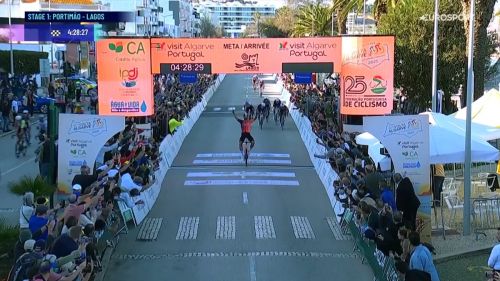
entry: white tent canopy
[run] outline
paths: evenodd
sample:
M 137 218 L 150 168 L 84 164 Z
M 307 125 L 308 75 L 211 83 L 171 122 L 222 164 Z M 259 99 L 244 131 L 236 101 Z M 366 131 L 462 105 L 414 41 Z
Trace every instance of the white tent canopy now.
M 430 164 L 447 163 L 464 163 L 465 159 L 465 136 L 437 126 L 432 125 L 429 127 L 430 145 Z M 499 150 L 492 146 L 484 140 L 476 138 L 472 138 L 472 162 L 492 162 L 498 160 L 500 155 Z M 362 142 L 370 146 L 377 145 L 378 141 L 374 136 L 367 132 L 357 136 L 356 140 L 358 144 L 363 144 L 358 142 L 358 138 Z
M 500 93 L 496 90 L 490 90 L 484 94 L 481 98 L 472 103 L 472 120 L 473 122 L 500 129 Z M 451 115 L 458 119 L 466 120 L 466 108 L 463 108 Z
M 466 124 L 465 120 L 454 118 L 451 116 L 447 116 L 443 114 L 431 112 L 425 112 L 420 115 L 428 115 L 431 126 L 435 126 L 443 128 L 452 131 L 461 135 L 465 135 L 466 129 Z M 473 122 L 472 121 L 471 132 L 472 136 L 477 137 L 483 140 L 487 141 L 491 140 L 500 139 L 500 129 Z

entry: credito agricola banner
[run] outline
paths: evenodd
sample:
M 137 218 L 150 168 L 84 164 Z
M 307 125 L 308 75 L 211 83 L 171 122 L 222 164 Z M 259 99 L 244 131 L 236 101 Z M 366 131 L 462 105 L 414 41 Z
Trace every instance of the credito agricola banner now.
M 341 92 L 341 114 L 354 115 L 379 115 L 390 114 L 393 108 L 394 70 L 394 36 L 363 36 L 361 37 L 342 37 L 342 43 Z
M 148 116 L 154 114 L 153 82 L 151 71 L 150 51 L 150 39 L 123 39 L 115 38 L 113 39 L 105 39 L 99 40 L 96 44 L 97 63 L 99 67 L 98 72 L 98 79 L 99 83 L 98 90 L 99 115 L 130 116 Z

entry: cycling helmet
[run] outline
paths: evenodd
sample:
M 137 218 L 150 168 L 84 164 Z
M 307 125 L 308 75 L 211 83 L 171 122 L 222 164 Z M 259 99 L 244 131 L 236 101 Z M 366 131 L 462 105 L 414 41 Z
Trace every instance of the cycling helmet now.
M 23 110 L 24 115 L 25 114 L 28 114 L 30 112 L 27 110 Z
M 22 120 L 22 116 L 18 115 L 15 117 L 16 122 L 17 121 L 18 121 Z
M 261 105 L 263 107 L 267 106 L 266 105 L 265 102 L 262 102 Z

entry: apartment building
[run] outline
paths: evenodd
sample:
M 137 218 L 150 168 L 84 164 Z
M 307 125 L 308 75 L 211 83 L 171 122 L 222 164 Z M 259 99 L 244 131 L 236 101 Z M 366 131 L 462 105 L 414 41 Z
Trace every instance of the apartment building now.
M 262 17 L 273 16 L 281 4 L 277 1 L 255 0 L 201 0 L 194 4 L 194 6 L 201 15 L 209 17 L 215 25 L 219 25 L 224 29 L 228 37 L 235 38 L 241 37 L 247 26 L 251 25 L 255 21 L 254 16 L 257 12 Z

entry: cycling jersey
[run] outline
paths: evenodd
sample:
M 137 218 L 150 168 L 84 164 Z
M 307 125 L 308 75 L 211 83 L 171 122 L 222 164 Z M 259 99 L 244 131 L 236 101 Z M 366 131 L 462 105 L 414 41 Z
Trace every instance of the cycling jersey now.
M 272 107 L 279 108 L 281 104 L 281 100 L 277 99 L 275 100 L 274 100 L 273 105 L 274 106 Z
M 263 101 L 266 106 L 266 107 L 270 107 L 270 102 L 268 98 L 265 98 Z
M 238 120 L 241 126 L 242 133 L 250 133 L 251 131 L 252 125 L 254 120 L 250 119 L 245 119 L 247 120 Z
M 285 105 L 281 105 L 283 106 L 280 106 L 279 110 L 279 114 L 282 115 L 287 114 L 288 109 Z

